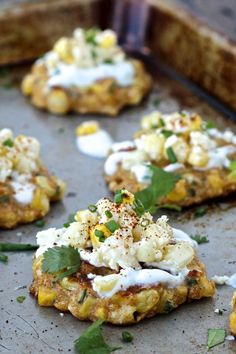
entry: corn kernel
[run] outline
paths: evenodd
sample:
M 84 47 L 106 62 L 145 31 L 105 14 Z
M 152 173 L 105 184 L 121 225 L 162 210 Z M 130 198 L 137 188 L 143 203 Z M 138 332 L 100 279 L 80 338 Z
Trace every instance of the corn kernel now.
M 133 204 L 134 200 L 134 195 L 131 193 L 127 191 L 126 190 L 123 198 L 122 203 L 127 204 Z
M 158 128 L 159 126 L 161 115 L 161 113 L 157 111 L 155 111 L 150 114 L 143 117 L 141 121 L 141 125 L 142 129 L 147 129 Z
M 97 44 L 98 42 L 99 46 L 105 49 L 111 48 L 112 47 L 116 45 L 117 40 L 116 36 L 114 32 L 110 30 L 106 30 L 100 33 L 96 36 Z
M 190 118 L 191 124 L 191 130 L 197 130 L 201 129 L 202 122 L 202 118 L 197 114 L 195 115 Z
M 69 99 L 67 94 L 66 93 L 66 92 L 61 89 L 52 89 L 49 93 L 47 98 L 47 102 L 48 110 L 53 113 L 58 114 L 64 114 L 69 111 L 70 105 Z
M 198 167 L 202 167 L 206 166 L 209 160 L 209 158 L 208 153 L 199 146 L 193 146 L 190 152 L 188 159 L 188 163 L 189 163 L 194 166 Z
M 208 181 L 213 190 L 218 191 L 218 192 L 222 191 L 223 187 L 223 181 L 219 175 L 217 171 L 211 171 L 209 175 L 208 176 Z
M 78 315 L 83 318 L 87 318 L 91 311 L 94 306 L 95 301 L 96 303 L 96 299 L 93 298 L 88 296 L 83 303 L 79 308 L 78 311 Z
M 23 80 L 21 85 L 21 89 L 24 95 L 29 96 L 32 94 L 33 87 L 34 83 L 34 76 L 31 74 L 29 74 L 25 76 Z
M 101 244 L 100 240 L 99 242 L 99 236 L 98 238 L 95 234 L 95 230 L 97 230 L 102 231 L 106 239 L 107 238 L 111 235 L 111 233 L 106 227 L 104 224 L 98 224 L 92 228 L 90 232 L 90 236 L 92 243 L 93 247 L 96 248 L 100 246 Z
M 34 195 L 33 200 L 31 204 L 33 209 L 39 210 L 44 212 L 44 213 L 48 212 L 49 208 L 49 202 L 48 198 L 44 192 L 43 193 L 42 189 L 37 188 L 34 193 Z
M 38 302 L 40 306 L 52 306 L 56 298 L 57 294 L 53 289 L 48 288 L 44 286 L 39 286 L 38 295 Z
M 171 201 L 176 202 L 183 200 L 185 198 L 187 194 L 186 186 L 186 182 L 183 178 L 176 183 L 174 190 L 167 195 L 167 199 Z
M 73 57 L 71 48 L 71 44 L 68 38 L 64 37 L 63 37 L 56 42 L 53 48 L 54 51 L 58 54 L 61 59 L 67 63 L 72 64 L 74 60 Z
M 79 136 L 88 135 L 96 133 L 100 128 L 99 123 L 96 121 L 88 121 L 79 125 L 76 130 L 76 135 Z
M 104 308 L 102 307 L 100 307 L 96 309 L 95 314 L 96 318 L 103 320 L 107 319 L 106 318 L 106 313 Z

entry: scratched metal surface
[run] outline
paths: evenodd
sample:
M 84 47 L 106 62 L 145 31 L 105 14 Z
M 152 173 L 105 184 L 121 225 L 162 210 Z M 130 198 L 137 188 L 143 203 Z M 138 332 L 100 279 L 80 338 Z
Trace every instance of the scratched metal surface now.
M 86 118 L 80 116 L 56 117 L 34 109 L 20 93 L 17 87 L 8 89 L 0 88 L 0 128 L 8 127 L 14 130 L 16 134 L 22 133 L 32 135 L 39 139 L 42 147 L 41 152 L 42 158 L 50 170 L 65 180 L 68 185 L 68 192 L 77 193 L 73 196 L 67 195 L 62 203 L 55 204 L 46 218 L 45 229 L 53 226 L 60 227 L 67 218 L 68 214 L 95 202 L 98 198 L 109 194 L 102 177 L 103 161 L 83 156 L 76 150 L 74 128 Z M 32 253 L 11 253 L 7 265 L 0 263 L 0 352 L 22 354 L 55 353 L 59 352 L 63 353 L 74 352 L 73 342 L 89 324 L 78 320 L 66 313 L 62 318 L 56 309 L 40 308 L 33 297 L 29 296 L 27 288 L 32 280 L 31 265 Z M 120 354 L 147 354 L 151 353 L 166 354 L 201 354 L 206 353 L 207 328 L 228 328 L 229 305 L 233 289 L 222 286 L 213 300 L 205 300 L 184 305 L 170 314 L 143 321 L 138 325 L 126 327 L 134 336 L 134 343 L 126 345 L 121 343 L 120 339 L 122 328 L 108 325 L 104 326 L 104 334 L 111 344 L 124 346 Z M 236 133 L 236 126 L 207 104 L 181 85 L 163 74 L 156 72 L 152 67 L 156 82 L 152 95 L 139 108 L 127 109 L 116 119 L 100 118 L 101 126 L 108 130 L 116 141 L 130 138 L 139 125 L 139 120 L 143 113 L 153 110 L 156 97 L 160 100 L 159 109 L 164 112 L 180 109 L 191 109 L 203 114 L 207 118 L 217 120 L 219 127 L 231 126 Z M 233 274 L 236 270 L 236 207 L 223 212 L 218 206 L 199 219 L 178 218 L 171 214 L 171 225 L 177 225 L 190 234 L 198 233 L 208 235 L 210 242 L 199 247 L 199 255 L 206 264 L 209 276 L 217 274 Z M 25 242 L 35 243 L 35 235 L 38 229 L 35 225 L 25 225 L 11 231 L 0 231 L 1 242 Z M 236 352 L 236 341 L 232 342 L 226 341 L 223 345 L 213 348 L 212 353 L 223 353 L 232 354 Z M 26 295 L 26 300 L 21 305 L 15 300 L 20 295 Z M 221 317 L 214 313 L 214 308 L 226 309 Z M 18 80 L 23 71 L 17 74 Z M 225 201 L 220 207 L 227 206 Z M 87 119 L 96 118 L 88 115 Z M 15 290 L 19 287 L 24 289 Z

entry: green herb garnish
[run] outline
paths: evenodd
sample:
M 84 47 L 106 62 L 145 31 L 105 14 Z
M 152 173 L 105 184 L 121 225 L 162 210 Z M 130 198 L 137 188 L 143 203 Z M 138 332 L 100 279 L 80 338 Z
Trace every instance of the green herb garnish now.
M 171 312 L 174 308 L 173 304 L 168 300 L 167 300 L 164 306 L 164 312 L 167 313 Z
M 206 122 L 205 123 L 205 129 L 212 129 L 216 128 L 216 124 L 212 121 L 208 121 Z
M 130 332 L 126 331 L 123 331 L 122 334 L 122 339 L 123 341 L 129 343 L 127 342 L 132 342 L 133 340 L 133 336 Z
M 69 214 L 68 221 L 66 223 L 65 222 L 63 226 L 66 228 L 68 228 L 69 227 L 71 223 L 75 221 L 75 217 L 76 213 L 72 214 Z
M 114 63 L 113 59 L 109 58 L 108 58 L 104 60 L 104 63 L 109 64 L 114 64 Z
M 186 282 L 189 287 L 193 287 L 194 286 L 197 284 L 197 280 L 193 278 L 189 277 L 187 277 L 186 280 Z
M 79 268 L 81 263 L 79 251 L 71 246 L 65 247 L 67 246 L 57 247 L 49 248 L 43 255 L 42 268 L 42 272 L 46 272 L 52 274 L 57 274 L 55 281 L 56 281 L 72 274 L 76 273 Z M 63 272 L 58 274 L 58 272 Z
M 6 252 L 10 252 L 27 251 L 35 250 L 40 246 L 36 245 L 28 244 L 8 243 L 0 243 L 0 251 Z
M 207 210 L 207 207 L 206 206 L 202 206 L 197 208 L 196 207 L 194 214 L 195 218 L 201 217 L 205 215 Z
M 145 218 L 141 221 L 140 225 L 145 228 L 146 227 L 150 224 L 150 220 L 146 218 Z
M 209 243 L 209 241 L 207 237 L 208 236 L 202 236 L 198 234 L 190 236 L 191 238 L 192 239 L 198 243 L 198 244 Z
M 123 202 L 124 196 L 123 197 L 124 191 L 122 190 L 118 190 L 115 192 L 114 201 L 115 203 L 120 204 Z
M 162 205 L 158 205 L 157 208 L 158 209 L 167 209 L 177 211 L 179 212 L 182 211 L 182 207 L 178 205 L 174 204 L 160 204 Z
M 152 165 L 148 165 L 148 166 L 152 172 L 151 184 L 146 188 L 140 191 L 135 194 L 135 198 L 139 200 L 142 204 L 144 208 L 144 211 L 148 211 L 154 213 L 157 208 L 158 200 L 163 197 L 170 193 L 173 189 L 176 183 L 180 178 L 180 177 L 171 173 L 167 172 L 160 168 L 156 166 Z
M 169 136 L 173 135 L 173 132 L 170 130 L 163 129 L 162 128 L 161 133 L 165 138 L 171 137 Z
M 2 143 L 4 146 L 10 147 L 13 147 L 14 145 L 14 141 L 12 139 L 8 139 L 6 140 Z
M 0 253 L 0 261 L 6 263 L 8 260 L 8 256 L 1 252 Z
M 133 204 L 133 207 L 134 211 L 138 217 L 140 217 L 145 213 L 145 209 L 143 204 L 142 203 L 139 199 L 135 197 Z
M 107 210 L 106 209 L 105 214 L 107 218 L 111 218 L 112 216 L 112 214 L 110 210 Z
M 98 29 L 94 27 L 95 28 L 88 29 L 90 30 L 85 31 L 85 38 L 86 42 L 93 45 L 97 45 L 96 38 L 97 32 L 98 34 Z
M 83 303 L 86 297 L 87 293 L 87 289 L 83 289 L 81 295 L 80 299 L 79 299 L 78 303 L 81 304 Z
M 105 224 L 105 225 L 111 233 L 112 233 L 119 229 L 120 227 L 120 226 L 115 220 L 111 220 L 106 223 Z
M 159 106 L 161 101 L 160 100 L 159 98 L 155 98 L 152 102 L 152 104 L 156 107 L 158 107 Z
M 208 335 L 207 346 L 209 350 L 211 348 L 222 343 L 224 343 L 226 335 L 226 331 L 223 329 L 208 329 Z
M 92 204 L 88 206 L 88 210 L 91 212 L 96 212 L 97 208 L 97 206 Z
M 104 242 L 105 240 L 105 236 L 103 231 L 96 229 L 95 229 L 94 233 L 96 237 L 98 237 L 100 242 Z
M 17 302 L 22 303 L 23 303 L 26 298 L 25 296 L 19 296 L 16 298 Z
M 35 223 L 35 227 L 36 226 L 40 228 L 44 227 L 45 225 L 45 220 L 41 219 L 39 221 L 38 219 Z
M 177 158 L 175 153 L 174 152 L 173 148 L 172 147 L 168 147 L 166 150 L 168 158 L 171 163 L 175 163 L 177 162 Z
M 159 120 L 159 125 L 160 127 L 164 127 L 165 125 L 165 123 L 163 119 L 161 117 Z
M 10 200 L 10 196 L 8 195 L 3 195 L 1 196 L 0 197 L 0 203 L 8 203 Z
M 82 334 L 75 342 L 75 351 L 81 354 L 109 354 L 119 349 L 121 349 L 121 347 L 112 347 L 107 344 L 104 339 L 101 330 L 101 326 L 103 322 L 102 320 L 99 320 L 95 322 L 85 330 Z

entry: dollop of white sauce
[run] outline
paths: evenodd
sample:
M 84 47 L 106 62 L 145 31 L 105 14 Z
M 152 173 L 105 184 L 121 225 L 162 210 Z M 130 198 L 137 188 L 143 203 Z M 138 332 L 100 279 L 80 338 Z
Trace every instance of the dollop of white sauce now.
M 148 167 L 147 165 L 139 164 L 131 167 L 131 172 L 134 173 L 135 176 L 138 182 L 143 183 L 149 183 L 151 182 L 152 172 Z
M 168 286 L 172 288 L 177 286 L 184 282 L 185 278 L 189 271 L 186 267 L 177 275 L 173 275 L 163 270 L 157 269 L 149 269 L 135 270 L 131 268 L 127 268 L 121 270 L 119 274 L 113 274 L 105 276 L 100 276 L 98 275 L 93 278 L 92 283 L 93 290 L 96 291 L 99 296 L 103 298 L 108 297 L 112 297 L 116 293 L 127 289 L 132 286 L 144 286 L 146 287 L 154 285 L 163 284 Z M 105 291 L 101 289 L 100 284 L 104 284 L 114 283 L 113 288 L 109 291 Z
M 216 275 L 211 279 L 218 285 L 228 285 L 234 288 L 236 288 L 236 273 L 234 273 L 234 274 L 230 276 L 231 277 L 225 275 L 221 276 Z
M 114 64 L 102 64 L 95 67 L 89 68 L 80 68 L 73 65 L 59 64 L 56 73 L 49 78 L 48 83 L 49 87 L 59 86 L 67 88 L 73 86 L 82 87 L 86 87 L 90 86 L 95 82 L 102 79 L 109 78 L 114 78 L 120 86 L 125 87 L 132 85 L 134 79 L 135 73 L 134 67 L 131 62 L 126 61 L 122 61 Z
M 117 170 L 117 167 L 120 162 L 130 153 L 126 151 L 120 151 L 122 152 L 117 152 L 112 154 L 109 156 L 108 157 L 105 163 L 104 168 L 105 173 L 110 176 L 114 174 Z
M 180 229 L 172 228 L 173 232 L 174 239 L 177 241 L 184 241 L 188 243 L 195 249 L 199 248 L 198 247 L 198 243 L 189 236 L 188 234 L 181 230 Z
M 99 131 L 93 134 L 78 136 L 77 139 L 77 146 L 80 151 L 85 154 L 94 157 L 101 158 L 105 158 L 108 154 L 109 150 L 110 150 L 113 143 L 113 141 L 111 137 L 107 132 L 103 130 L 99 130 Z
M 33 199 L 34 189 L 35 191 L 35 186 L 32 184 L 28 182 L 22 183 L 15 181 L 10 182 L 10 183 L 13 188 L 15 193 L 14 196 L 15 199 L 18 203 L 27 205 L 31 203 Z
M 170 164 L 164 167 L 163 169 L 167 172 L 173 172 L 182 168 L 184 168 L 184 165 L 181 163 L 174 163 Z

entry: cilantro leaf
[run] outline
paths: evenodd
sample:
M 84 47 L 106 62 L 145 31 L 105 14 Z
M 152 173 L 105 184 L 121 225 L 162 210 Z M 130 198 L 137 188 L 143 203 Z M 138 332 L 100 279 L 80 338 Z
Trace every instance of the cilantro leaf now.
M 90 326 L 85 331 L 75 342 L 75 348 L 78 353 L 83 354 L 109 354 L 119 349 L 121 349 L 121 347 L 110 347 L 105 341 L 101 332 L 101 326 L 103 322 L 102 320 L 99 320 L 95 322 Z
M 209 239 L 208 241 L 207 236 L 202 236 L 198 234 L 190 236 L 191 238 L 191 239 L 195 240 L 198 244 L 209 243 Z
M 20 296 L 19 296 L 16 298 L 17 302 L 22 303 L 23 303 L 26 298 L 26 297 L 22 295 Z
M 197 208 L 196 208 L 194 213 L 194 217 L 197 218 L 201 217 L 205 215 L 207 211 L 207 207 L 205 206 L 201 206 Z
M 223 329 L 208 329 L 208 335 L 207 346 L 209 350 L 211 348 L 222 343 L 224 343 L 226 335 L 226 331 Z
M 172 191 L 176 183 L 180 177 L 173 174 L 165 171 L 157 166 L 152 165 L 148 165 L 148 166 L 152 172 L 151 184 L 146 188 L 136 193 L 135 192 L 135 197 L 143 204 L 145 211 L 149 211 L 153 213 L 156 211 L 156 204 L 160 198 L 165 196 Z
M 159 205 L 158 204 L 157 209 L 166 209 L 173 210 L 178 212 L 182 211 L 182 207 L 176 204 L 161 204 L 163 205 Z
M 56 276 L 55 281 L 59 280 L 66 276 L 76 273 L 80 266 L 81 261 L 80 260 L 80 256 L 79 251 L 72 247 L 60 246 L 62 247 L 58 247 L 50 248 L 43 254 L 42 268 L 42 272 L 47 272 L 50 274 L 56 274 L 57 272 L 64 271 Z

